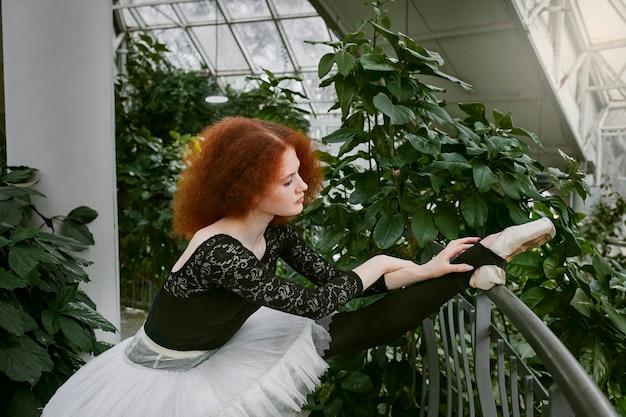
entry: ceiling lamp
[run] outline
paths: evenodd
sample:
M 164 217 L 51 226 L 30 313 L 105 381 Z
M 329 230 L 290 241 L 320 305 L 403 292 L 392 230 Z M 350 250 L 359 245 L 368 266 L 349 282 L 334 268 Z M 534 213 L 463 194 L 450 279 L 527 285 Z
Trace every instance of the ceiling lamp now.
M 205 102 L 212 104 L 220 104 L 228 102 L 228 97 L 221 95 L 213 95 L 205 97 Z

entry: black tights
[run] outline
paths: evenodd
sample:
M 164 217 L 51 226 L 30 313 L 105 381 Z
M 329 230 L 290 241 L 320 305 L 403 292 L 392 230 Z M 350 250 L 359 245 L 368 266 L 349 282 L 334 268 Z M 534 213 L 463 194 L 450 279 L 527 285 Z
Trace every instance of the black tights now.
M 366 349 L 384 344 L 394 340 L 405 333 L 418 327 L 422 321 L 436 311 L 447 301 L 458 293 L 468 288 L 471 275 L 480 265 L 494 265 L 505 266 L 506 262 L 491 251 L 480 244 L 476 244 L 453 260 L 452 263 L 466 263 L 475 267 L 473 271 L 458 273 L 451 273 L 438 278 L 423 281 L 393 292 L 387 296 L 367 306 L 351 312 L 341 312 L 334 315 L 329 330 L 332 340 L 329 348 L 325 353 L 325 357 L 331 357 L 337 355 Z

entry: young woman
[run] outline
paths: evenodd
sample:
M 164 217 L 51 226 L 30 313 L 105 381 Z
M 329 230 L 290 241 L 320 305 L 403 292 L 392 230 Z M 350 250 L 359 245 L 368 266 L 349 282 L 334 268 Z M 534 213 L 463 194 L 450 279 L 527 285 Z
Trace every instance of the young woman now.
M 174 229 L 190 242 L 157 294 L 145 324 L 138 333 L 87 363 L 59 389 L 43 411 L 43 417 L 131 417 L 286 416 L 298 411 L 326 368 L 325 358 L 384 344 L 411 330 L 455 294 L 471 286 L 485 290 L 504 282 L 505 263 L 521 251 L 540 245 L 556 234 L 551 220 L 543 219 L 510 228 L 485 238 L 467 237 L 453 241 L 425 265 L 384 255 L 375 256 L 348 272 L 338 269 L 307 246 L 287 221 L 301 212 L 304 203 L 314 198 L 322 183 L 320 167 L 309 137 L 280 125 L 248 118 L 228 118 L 204 130 L 201 142 L 192 147 L 174 200 Z M 278 258 L 315 284 L 314 288 L 304 287 L 275 275 Z M 353 298 L 387 291 L 389 295 L 360 310 L 336 313 L 339 308 Z

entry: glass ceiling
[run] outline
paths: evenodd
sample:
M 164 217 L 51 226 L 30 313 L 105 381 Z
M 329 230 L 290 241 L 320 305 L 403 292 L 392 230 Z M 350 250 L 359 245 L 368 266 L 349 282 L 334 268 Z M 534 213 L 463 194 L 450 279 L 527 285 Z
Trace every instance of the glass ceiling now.
M 326 115 L 335 101 L 334 90 L 318 88 L 317 65 L 320 57 L 332 50 L 326 46 L 305 44 L 304 40 L 327 41 L 336 39 L 316 10 L 307 0 L 112 0 L 117 36 L 115 44 L 118 48 L 126 36 L 145 31 L 170 49 L 168 58 L 174 64 L 184 69 L 205 70 L 217 75 L 218 84 L 223 87 L 229 85 L 239 91 L 256 85 L 245 79 L 248 75 L 263 76 L 263 69 L 268 70 L 279 76 L 294 75 L 302 79 L 302 83 L 285 84 L 289 88 L 304 93 L 310 100 L 304 103 L 315 116 Z M 567 87 L 581 89 L 581 84 L 570 81 L 578 79 L 573 74 L 585 68 L 584 62 L 590 62 L 591 82 L 583 87 L 608 105 L 609 112 L 604 117 L 605 126 L 617 119 L 616 125 L 623 126 L 626 106 L 626 0 L 565 0 L 560 7 L 552 6 L 550 0 L 515 0 L 521 10 L 525 26 L 535 26 L 533 16 L 539 16 L 552 35 L 554 45 L 553 56 L 546 59 L 560 61 L 563 68 L 569 58 L 573 61 L 571 72 L 562 76 L 561 84 L 570 80 Z M 542 13 L 558 9 L 568 11 L 566 20 L 559 25 L 555 23 L 552 13 Z M 569 32 L 569 47 L 558 40 L 558 27 L 565 27 L 564 32 Z M 355 4 L 362 6 L 362 2 L 351 0 Z M 581 109 L 585 106 L 578 102 Z
M 217 76 L 220 87 L 228 85 L 237 90 L 244 90 L 257 84 L 250 85 L 245 76 L 264 74 L 263 70 L 269 70 L 277 76 L 298 76 L 303 82 L 285 83 L 285 87 L 302 92 L 310 99 L 301 106 L 315 114 L 326 113 L 335 101 L 332 89 L 318 89 L 317 65 L 320 57 L 331 50 L 326 46 L 305 44 L 304 40 L 327 41 L 336 39 L 308 0 L 168 0 L 160 1 L 138 0 L 113 0 L 114 22 L 119 33 L 115 43 L 119 48 L 125 36 L 139 31 L 144 32 L 166 45 L 171 52 L 166 56 L 173 64 L 187 70 L 207 70 Z

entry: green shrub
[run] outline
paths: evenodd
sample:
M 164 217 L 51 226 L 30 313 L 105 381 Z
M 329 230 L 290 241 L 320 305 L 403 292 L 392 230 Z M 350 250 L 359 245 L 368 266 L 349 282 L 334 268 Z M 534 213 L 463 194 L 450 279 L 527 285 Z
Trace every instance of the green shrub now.
M 94 304 L 78 285 L 89 280 L 84 268 L 90 263 L 76 255 L 95 242 L 86 225 L 96 218 L 97 213 L 88 207 L 78 207 L 65 216 L 45 217 L 33 203 L 33 199 L 45 197 L 33 188 L 36 170 L 22 167 L 12 169 L 3 169 L 0 179 L 0 384 L 3 388 L 0 395 L 0 415 L 14 417 L 34 417 L 40 415 L 40 409 L 60 385 L 84 363 L 83 354 L 99 354 L 110 346 L 96 340 L 94 329 L 115 332 L 115 327 L 96 312 Z
M 626 316 L 626 274 L 605 260 L 578 228 L 585 215 L 575 212 L 563 200 L 575 192 L 584 199 L 590 192 L 577 161 L 562 153 L 563 167 L 544 167 L 531 155 L 531 146 L 541 152 L 543 148 L 535 134 L 515 125 L 511 114 L 494 110 L 490 118 L 483 103 L 461 103 L 464 119 L 453 118 L 446 110 L 441 88 L 428 84 L 432 77 L 470 89 L 469 85 L 443 72 L 441 55 L 425 49 L 404 34 L 393 32 L 381 0 L 372 4 L 376 16 L 337 42 L 323 42 L 333 50 L 320 59 L 318 70 L 323 86 L 335 89 L 338 98 L 335 108 L 342 112 L 342 127 L 323 139 L 325 143 L 339 150 L 323 154 L 328 182 L 321 198 L 306 209 L 304 229 L 313 231 L 310 238 L 319 251 L 348 268 L 380 251 L 420 260 L 434 243 L 444 243 L 462 236 L 482 236 L 544 215 L 554 219 L 558 234 L 552 242 L 515 258 L 507 269 L 509 285 L 556 333 L 615 404 L 625 410 Z M 324 383 L 311 399 L 312 416 L 391 415 L 417 408 L 414 386 L 419 383 L 418 372 L 406 374 L 406 369 L 420 369 L 415 356 L 415 335 L 411 334 L 394 344 L 333 363 Z M 547 377 L 541 365 L 536 365 L 537 374 Z M 549 179 L 547 188 L 538 179 L 539 175 Z

